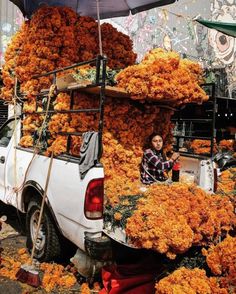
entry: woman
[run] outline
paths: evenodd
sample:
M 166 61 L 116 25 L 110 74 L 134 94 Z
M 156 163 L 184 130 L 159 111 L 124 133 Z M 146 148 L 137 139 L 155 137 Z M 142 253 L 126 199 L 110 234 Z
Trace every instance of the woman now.
M 143 184 L 151 184 L 158 181 L 163 181 L 167 180 L 166 171 L 170 170 L 173 166 L 174 162 L 179 158 L 179 153 L 173 153 L 173 154 L 170 160 L 166 160 L 166 156 L 164 155 L 163 148 L 163 140 L 161 136 L 159 134 L 153 133 L 149 138 L 149 144 L 150 148 L 146 149 L 144 152 L 141 165 L 141 180 Z

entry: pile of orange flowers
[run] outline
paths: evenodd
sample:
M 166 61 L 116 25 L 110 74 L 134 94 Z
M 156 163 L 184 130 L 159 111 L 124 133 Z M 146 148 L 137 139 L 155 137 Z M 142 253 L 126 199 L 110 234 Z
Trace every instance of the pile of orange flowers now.
M 143 148 L 146 143 L 147 139 L 154 131 L 158 133 L 162 136 L 165 143 L 164 149 L 167 151 L 171 150 L 172 136 L 171 132 L 172 126 L 170 118 L 173 113 L 171 110 L 160 108 L 147 104 L 142 104 L 139 108 L 133 105 L 132 101 L 124 100 L 117 101 L 114 103 L 110 98 L 106 103 L 104 116 L 105 120 L 105 126 L 103 138 L 103 145 L 104 147 L 102 160 L 105 170 L 105 191 L 111 202 L 118 202 L 118 196 L 123 195 L 137 194 L 136 192 L 140 185 L 140 165 L 143 153 Z
M 217 192 L 219 193 L 228 195 L 233 194 L 236 189 L 236 168 L 230 168 L 226 170 L 221 172 L 218 183 Z
M 171 110 L 156 107 L 147 103 L 141 104 L 137 107 L 130 101 L 126 99 L 117 99 L 114 104 L 114 98 L 106 98 L 106 103 L 104 113 L 103 152 L 102 160 L 105 170 L 105 186 L 108 197 L 118 199 L 118 195 L 125 195 L 136 191 L 140 185 L 139 179 L 140 175 L 139 167 L 143 153 L 143 148 L 149 135 L 154 131 L 159 133 L 163 136 L 166 151 L 171 149 L 172 136 L 171 134 L 172 126 L 170 118 L 173 113 Z M 58 134 L 61 132 L 84 132 L 98 129 L 98 113 L 68 113 L 64 114 L 58 113 L 51 116 L 48 122 L 48 130 L 50 133 L 50 137 L 47 142 L 48 146 L 46 152 L 46 156 L 53 152 L 55 156 L 66 152 L 68 136 Z M 30 110 L 23 123 L 23 136 L 20 142 L 21 146 L 26 147 L 33 147 L 33 134 L 42 120 L 42 115 L 30 114 L 33 105 L 27 106 Z M 98 98 L 81 93 L 74 94 L 73 110 L 84 108 L 98 108 L 99 102 Z M 70 95 L 60 92 L 53 103 L 54 110 L 68 110 L 71 104 Z M 81 143 L 81 137 L 72 135 L 69 153 L 78 157 Z
M 4 87 L 1 88 L 1 99 L 8 100 L 6 101 L 11 101 L 13 96 L 15 80 L 15 70 L 18 58 L 18 52 L 22 45 L 27 35 L 28 26 L 28 22 L 25 22 L 20 31 L 15 34 L 12 38 L 11 41 L 6 50 L 4 58 L 5 58 L 5 64 L 3 65 L 2 72 L 2 76 Z
M 64 289 L 68 289 L 75 285 L 76 279 L 72 273 L 67 272 L 63 266 L 56 264 L 43 263 L 40 265 L 40 269 L 43 273 L 42 286 L 46 291 L 51 293 L 52 290 L 58 289 L 62 290 Z M 0 275 L 8 278 L 12 280 L 16 280 L 16 273 L 19 271 L 22 264 L 30 264 L 30 257 L 25 248 L 18 249 L 18 254 L 15 259 L 7 256 L 3 256 L 0 271 Z
M 105 23 L 101 25 L 102 36 L 107 36 L 103 39 L 102 43 L 103 47 L 103 51 L 108 57 L 108 66 L 113 69 L 113 68 L 118 69 L 122 69 L 126 67 L 135 63 L 137 56 L 137 54 L 132 51 L 133 44 L 132 43 L 131 39 L 126 35 L 122 33 L 117 31 L 112 25 L 108 23 Z
M 41 263 L 40 268 L 44 273 L 42 281 L 42 287 L 47 291 L 45 292 L 50 292 L 57 287 L 66 289 L 70 288 L 76 283 L 76 279 L 72 274 L 66 273 L 64 267 L 61 265 L 57 264 Z
M 191 142 L 190 147 L 196 155 L 197 154 L 210 154 L 211 146 L 211 142 L 210 140 L 206 140 L 196 139 Z M 216 152 L 217 148 L 216 142 L 215 144 L 214 142 L 213 150 L 214 154 Z
M 191 142 L 190 147 L 196 155 L 197 154 L 210 154 L 211 142 L 210 140 L 206 140 L 196 139 Z M 234 140 L 221 140 L 218 145 L 214 141 L 213 152 L 216 153 L 218 149 L 224 152 L 225 151 L 234 151 Z
M 92 18 L 77 15 L 73 10 L 67 7 L 54 7 L 44 6 L 37 10 L 33 17 L 23 25 L 18 33 L 13 38 L 6 51 L 5 58 L 6 63 L 3 67 L 3 81 L 5 86 L 2 90 L 1 97 L 6 100 L 12 100 L 13 92 L 13 87 L 15 83 L 15 76 L 20 81 L 20 91 L 26 93 L 28 97 L 32 99 L 43 89 L 49 88 L 52 77 L 44 77 L 33 79 L 33 76 L 74 64 L 80 61 L 85 61 L 94 58 L 99 54 L 97 22 Z M 134 64 L 137 55 L 132 51 L 132 42 L 129 37 L 118 31 L 109 24 L 102 24 L 103 51 L 108 57 L 108 65 L 112 68 L 116 67 L 121 68 Z
M 7 256 L 3 253 L 2 261 L 0 269 L 0 276 L 3 276 L 8 278 L 12 280 L 16 280 L 16 274 L 19 270 L 22 264 L 30 264 L 30 257 L 25 248 L 22 248 L 18 250 L 18 254 L 16 258 Z
M 208 278 L 205 271 L 197 268 L 193 269 L 193 270 L 182 267 L 175 271 L 170 275 L 160 280 L 155 286 L 156 290 L 155 294 L 174 294 L 172 293 L 187 294 L 228 294 L 228 290 L 224 288 L 220 288 L 219 284 L 216 278 Z
M 81 285 L 80 292 L 82 294 L 90 294 L 99 293 L 99 292 L 101 289 L 100 285 L 98 285 L 100 284 L 96 282 L 93 284 L 93 288 L 91 289 L 88 284 L 89 283 L 84 283 Z
M 208 97 L 199 84 L 202 82 L 202 70 L 199 64 L 188 60 L 182 60 L 177 52 L 167 52 L 162 49 L 158 48 L 152 50 L 146 55 L 141 63 L 137 65 L 130 66 L 119 73 L 116 77 L 119 87 L 124 88 L 130 94 L 133 99 L 143 99 L 147 98 L 159 101 L 169 101 L 173 105 L 177 105 L 190 102 L 201 103 L 207 100 Z
M 170 185 L 153 185 L 144 193 L 144 197 L 140 199 L 136 208 L 132 216 L 127 220 L 126 231 L 127 235 L 130 239 L 131 243 L 140 248 L 152 249 L 161 253 L 165 253 L 169 258 L 174 259 L 178 253 L 186 252 L 191 246 L 195 245 L 199 246 L 208 244 L 212 242 L 216 242 L 221 235 L 236 227 L 236 217 L 233 206 L 228 197 L 224 197 L 217 195 L 212 195 L 208 194 L 196 186 L 178 183 Z
M 206 255 L 206 259 L 207 263 L 213 274 L 220 276 L 220 282 L 222 286 L 229 289 L 229 293 L 235 293 L 236 289 L 236 237 L 227 236 L 222 242 L 215 246 L 213 246 L 207 250 L 203 250 L 203 254 Z
M 219 148 L 223 151 L 234 151 L 234 147 L 235 141 L 233 140 L 221 140 L 219 143 Z
M 21 262 L 19 261 L 17 261 L 12 258 L 5 256 L 3 258 L 2 256 L 0 271 L 0 276 L 6 277 L 12 280 L 16 280 L 16 274 L 19 270 L 21 266 Z

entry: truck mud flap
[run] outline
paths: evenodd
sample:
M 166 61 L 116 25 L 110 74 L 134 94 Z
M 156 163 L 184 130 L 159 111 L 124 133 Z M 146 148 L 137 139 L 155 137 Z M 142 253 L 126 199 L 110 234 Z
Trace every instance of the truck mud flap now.
M 110 238 L 103 234 L 102 232 L 96 233 L 85 232 L 85 250 L 88 255 L 93 259 L 100 261 L 107 261 L 112 259 L 112 255 L 111 242 Z

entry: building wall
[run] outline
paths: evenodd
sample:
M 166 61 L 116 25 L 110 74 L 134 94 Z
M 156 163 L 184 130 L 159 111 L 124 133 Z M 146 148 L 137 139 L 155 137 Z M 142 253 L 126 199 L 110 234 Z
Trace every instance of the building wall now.
M 10 41 L 11 37 L 18 29 L 23 20 L 22 14 L 21 13 L 13 3 L 8 0 L 0 0 L 0 67 L 1 67 L 4 61 L 3 55 L 7 45 Z

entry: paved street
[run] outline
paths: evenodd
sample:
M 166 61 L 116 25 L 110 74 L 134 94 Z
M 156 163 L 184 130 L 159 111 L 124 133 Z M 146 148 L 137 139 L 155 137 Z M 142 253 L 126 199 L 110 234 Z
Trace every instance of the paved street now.
M 0 246 L 2 249 L 1 256 L 4 260 L 5 257 L 10 258 L 15 260 L 19 259 L 18 250 L 25 247 L 25 242 L 26 238 L 23 231 L 21 229 L 17 215 L 15 209 L 7 206 L 0 202 L 0 216 L 7 215 L 7 221 L 2 223 L 2 229 L 0 233 Z M 68 291 L 64 289 L 63 290 L 57 289 L 56 291 L 46 292 L 42 287 L 36 288 L 31 287 L 26 284 L 21 283 L 2 276 L 0 274 L 0 294 L 24 294 L 35 293 L 39 294 L 52 293 L 52 294 L 57 293 L 69 294 L 76 293 L 81 293 L 79 284 L 76 284 L 73 288 Z M 67 265 L 63 263 L 64 266 Z M 69 265 L 69 259 L 68 262 Z

